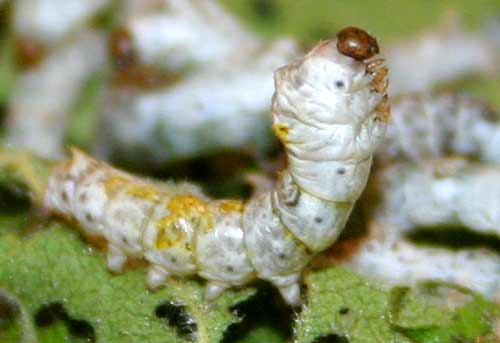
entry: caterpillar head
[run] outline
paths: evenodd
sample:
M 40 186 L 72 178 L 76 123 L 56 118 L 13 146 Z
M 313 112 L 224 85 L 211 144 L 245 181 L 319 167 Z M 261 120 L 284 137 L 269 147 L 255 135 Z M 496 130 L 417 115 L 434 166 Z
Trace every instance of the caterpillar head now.
M 275 72 L 275 90 L 272 109 L 274 124 L 273 128 L 280 139 L 287 145 L 308 143 L 318 139 L 317 131 L 321 131 L 323 139 L 329 130 L 332 135 L 347 135 L 340 140 L 353 142 L 359 138 L 370 141 L 376 145 L 384 133 L 389 110 L 386 97 L 387 73 L 383 60 L 375 57 L 379 50 L 376 40 L 361 29 L 353 28 L 346 28 L 339 33 L 337 38 L 319 43 L 302 59 L 292 64 L 282 67 Z M 352 144 L 344 148 L 356 148 Z

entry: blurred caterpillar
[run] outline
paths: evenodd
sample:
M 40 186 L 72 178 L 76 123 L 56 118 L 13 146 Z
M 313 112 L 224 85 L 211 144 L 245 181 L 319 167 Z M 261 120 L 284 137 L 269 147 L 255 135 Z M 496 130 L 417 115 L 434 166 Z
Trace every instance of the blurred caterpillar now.
M 465 95 L 448 93 L 437 95 L 425 93 L 418 95 L 411 95 L 402 97 L 394 102 L 392 108 L 392 120 L 387 130 L 386 141 L 378 152 L 376 156 L 385 161 L 389 160 L 394 161 L 406 160 L 418 163 L 432 159 L 455 155 L 465 156 L 489 163 L 500 164 L 500 152 L 497 147 L 500 143 L 500 123 L 498 114 L 478 100 Z
M 387 71 L 381 58 L 375 59 L 378 52 L 377 42 L 364 31 L 353 27 L 342 30 L 335 39 L 320 43 L 302 59 L 275 71 L 275 92 L 272 105 L 273 129 L 286 148 L 289 164 L 273 190 L 255 197 L 246 203 L 236 200 L 210 200 L 192 185 L 160 185 L 137 178 L 90 158 L 74 149 L 72 159 L 56 166 L 50 178 L 44 202 L 50 210 L 78 221 L 87 234 L 105 237 L 108 243 L 107 260 L 110 270 L 120 271 L 128 258 L 144 258 L 149 262 L 148 285 L 153 288 L 160 286 L 168 275 L 198 275 L 207 280 L 206 299 L 214 299 L 229 287 L 247 284 L 256 278 L 267 280 L 278 287 L 285 300 L 292 305 L 300 303 L 299 280 L 303 270 L 313 256 L 333 243 L 343 228 L 353 206 L 366 184 L 374 151 L 383 140 L 389 111 L 387 94 Z
M 379 176 L 380 188 L 384 190 L 375 218 L 378 223 L 382 223 L 392 227 L 397 226 L 399 232 L 411 230 L 416 227 L 440 227 L 461 226 L 469 228 L 477 232 L 500 236 L 500 230 L 498 226 L 500 219 L 500 166 L 482 164 L 470 162 L 462 158 L 443 158 L 427 161 L 417 166 L 407 163 L 396 164 L 384 170 Z
M 358 245 L 358 249 L 351 249 L 347 257 L 340 259 L 357 272 L 371 278 L 384 280 L 386 285 L 397 284 L 413 284 L 420 281 L 430 279 L 464 286 L 493 299 L 500 300 L 500 258 L 497 253 L 483 247 L 468 247 L 457 251 L 435 246 L 423 246 L 410 241 L 407 236 L 412 230 L 426 227 L 435 230 L 444 230 L 451 227 L 464 227 L 481 234 L 500 236 L 498 224 L 500 220 L 500 167 L 471 162 L 461 158 L 443 158 L 424 161 L 418 164 L 407 162 L 394 164 L 380 171 L 374 183 L 378 188 L 381 199 L 377 204 L 369 225 L 369 236 Z

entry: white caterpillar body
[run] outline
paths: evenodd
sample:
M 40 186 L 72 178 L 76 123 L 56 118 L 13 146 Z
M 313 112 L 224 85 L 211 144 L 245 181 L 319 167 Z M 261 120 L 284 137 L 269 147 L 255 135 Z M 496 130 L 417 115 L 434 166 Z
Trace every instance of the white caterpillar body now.
M 376 41 L 362 30 L 348 27 L 338 39 L 321 43 L 303 59 L 278 70 L 275 75 L 276 90 L 272 108 L 274 128 L 293 160 L 273 190 L 253 199 L 247 204 L 232 200 L 211 201 L 193 186 L 162 186 L 136 178 L 94 160 L 79 152 L 74 152 L 71 160 L 56 167 L 50 180 L 44 203 L 50 209 L 77 220 L 88 234 L 104 237 L 108 243 L 108 265 L 113 270 L 120 271 L 128 257 L 142 257 L 151 263 L 147 283 L 153 287 L 160 286 L 168 275 L 199 275 L 207 280 L 206 297 L 212 300 L 228 287 L 246 284 L 256 278 L 268 280 L 277 286 L 288 304 L 300 303 L 299 279 L 310 258 L 335 241 L 365 184 L 373 151 L 382 140 L 388 114 L 385 92 L 386 69 L 375 70 L 366 59 L 378 52 Z M 347 40 L 360 45 L 357 54 L 345 49 Z M 345 169 L 341 172 L 331 174 L 332 166 Z M 304 167 L 314 172 L 304 174 Z
M 424 280 L 431 280 L 451 283 L 467 287 L 492 299 L 500 299 L 500 259 L 497 254 L 484 248 L 468 248 L 457 251 L 436 247 L 427 247 L 413 243 L 405 237 L 414 229 L 426 227 L 435 229 L 451 227 L 464 227 L 483 234 L 500 236 L 498 224 L 500 220 L 500 168 L 495 165 L 487 165 L 467 161 L 461 158 L 441 158 L 443 159 L 421 161 L 417 164 L 410 162 L 397 163 L 379 171 L 376 180 L 380 200 L 377 204 L 369 226 L 369 236 L 366 241 L 361 243 L 361 248 L 343 262 L 358 273 L 384 281 L 390 285 L 395 284 L 411 285 Z
M 101 10 L 111 2 L 108 0 L 17 0 L 12 2 L 14 6 L 12 10 L 14 31 L 18 36 L 35 40 L 52 47 L 59 43 L 64 39 L 68 37 L 71 33 L 75 34 L 97 14 Z
M 179 71 L 189 67 L 211 64 L 234 54 L 241 56 L 252 54 L 258 47 L 260 42 L 255 36 L 243 29 L 237 21 L 215 2 L 211 0 L 200 1 L 192 0 L 165 0 L 160 8 L 150 13 L 141 11 L 138 15 L 132 15 L 125 19 L 122 25 L 122 29 L 127 31 L 136 56 L 139 63 L 155 65 L 163 69 Z
M 410 242 L 401 237 L 396 238 L 391 236 L 397 228 L 388 226 L 381 230 L 381 225 L 372 229 L 374 237 L 362 245 L 360 249 L 344 262 L 349 268 L 364 276 L 381 281 L 387 288 L 396 285 L 406 285 L 411 286 L 420 282 L 431 280 L 463 286 L 481 294 L 486 297 L 498 301 L 500 297 L 500 259 L 497 253 L 479 248 L 470 248 L 457 251 L 441 248 L 424 246 Z
M 105 45 L 105 38 L 96 31 L 88 30 L 80 33 L 71 41 L 67 44 L 57 48 L 38 65 L 22 74 L 16 84 L 8 105 L 8 112 L 6 142 L 11 146 L 30 149 L 45 157 L 54 158 L 59 158 L 63 156 L 63 143 L 70 110 L 78 98 L 81 88 L 87 79 L 103 66 L 106 60 Z
M 478 164 L 457 158 L 430 160 L 419 166 L 402 163 L 386 169 L 382 172 L 381 177 L 382 200 L 377 211 L 376 221 L 391 226 L 397 225 L 400 231 L 410 230 L 416 227 L 426 226 L 431 227 L 463 226 L 479 232 L 500 236 L 500 229 L 498 225 L 500 221 L 500 170 L 499 166 Z
M 447 94 L 438 95 L 420 94 L 421 95 L 405 96 L 395 101 L 392 105 L 392 120 L 387 129 L 386 141 L 376 155 L 383 160 L 408 160 L 418 163 L 428 160 L 453 155 L 466 156 L 476 158 L 481 161 L 498 164 L 500 163 L 500 153 L 497 148 L 500 143 L 500 125 L 499 116 L 479 101 L 465 95 Z
M 273 80 L 271 74 L 273 70 L 289 61 L 296 54 L 296 47 L 288 41 L 279 41 L 263 53 L 254 55 L 252 61 L 248 60 L 240 63 L 220 63 L 187 78 L 179 84 L 165 88 L 148 91 L 126 88 L 114 88 L 108 97 L 104 111 L 103 135 L 109 150 L 126 160 L 147 162 L 152 165 L 208 153 L 222 149 L 235 149 L 251 144 L 262 148 L 270 144 L 269 119 L 265 112 L 273 92 Z

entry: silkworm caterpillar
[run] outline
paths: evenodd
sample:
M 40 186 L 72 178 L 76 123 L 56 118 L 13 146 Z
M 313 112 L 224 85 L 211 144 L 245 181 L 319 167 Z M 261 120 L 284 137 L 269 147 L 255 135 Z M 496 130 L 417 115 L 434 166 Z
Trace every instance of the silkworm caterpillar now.
M 239 23 L 214 1 L 174 0 L 167 0 L 151 11 L 143 10 L 129 15 L 124 18 L 120 27 L 111 36 L 112 56 L 117 64 L 126 64 L 135 63 L 141 65 L 153 65 L 161 70 L 173 71 L 178 72 L 187 68 L 191 69 L 229 58 L 234 59 L 235 55 L 242 56 L 251 55 L 262 44 L 257 37 L 243 29 Z
M 455 251 L 448 249 L 418 245 L 398 236 L 394 238 L 394 232 L 399 228 L 392 226 L 373 224 L 371 233 L 373 237 L 362 243 L 358 250 L 347 258 L 342 260 L 335 260 L 336 263 L 342 263 L 361 275 L 380 281 L 387 287 L 395 285 L 413 285 L 420 282 L 429 280 L 457 285 L 468 288 L 488 298 L 495 300 L 500 299 L 500 259 L 497 254 L 486 249 L 472 248 L 462 249 Z
M 88 30 L 80 33 L 71 41 L 55 50 L 50 54 L 37 66 L 28 70 L 21 74 L 9 99 L 7 124 L 6 143 L 11 146 L 29 149 L 43 156 L 53 158 L 59 158 L 63 156 L 63 141 L 71 107 L 78 98 L 82 86 L 87 79 L 104 65 L 106 59 L 105 40 L 98 32 Z
M 428 160 L 454 155 L 465 156 L 489 163 L 500 164 L 500 153 L 497 148 L 500 143 L 500 127 L 499 116 L 490 108 L 476 99 L 465 95 L 455 94 L 444 94 L 436 95 L 425 93 L 425 94 L 405 96 L 393 102 L 392 120 L 387 130 L 387 141 L 381 147 L 376 156 L 383 160 L 406 160 L 418 163 Z
M 214 299 L 228 287 L 244 285 L 257 278 L 267 280 L 276 286 L 289 304 L 295 305 L 300 302 L 299 278 L 312 257 L 336 240 L 355 202 L 365 186 L 374 151 L 382 141 L 388 117 L 387 96 L 381 89 L 386 80 L 373 76 L 367 68 L 374 49 L 367 47 L 366 59 L 338 49 L 343 44 L 341 31 L 339 38 L 320 43 L 302 59 L 275 71 L 275 92 L 272 103 L 273 129 L 286 148 L 289 164 L 275 187 L 245 203 L 233 200 L 212 201 L 192 186 L 162 186 L 131 176 L 74 150 L 72 159 L 56 166 L 49 181 L 44 203 L 48 209 L 78 221 L 86 233 L 104 237 L 108 243 L 107 259 L 110 270 L 120 271 L 129 257 L 143 257 L 149 262 L 148 285 L 153 288 L 162 284 L 168 275 L 198 275 L 207 280 L 206 299 Z M 353 39 L 360 42 L 373 42 L 365 31 L 357 30 Z

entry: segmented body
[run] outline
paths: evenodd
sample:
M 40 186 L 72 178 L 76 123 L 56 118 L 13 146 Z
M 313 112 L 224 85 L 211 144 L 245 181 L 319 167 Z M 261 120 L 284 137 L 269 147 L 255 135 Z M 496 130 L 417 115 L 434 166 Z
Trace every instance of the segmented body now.
M 413 230 L 431 227 L 433 231 L 461 227 L 486 235 L 500 236 L 498 225 L 500 218 L 500 167 L 475 163 L 459 158 L 442 159 L 422 161 L 418 164 L 406 162 L 394 164 L 378 172 L 375 182 L 380 198 L 376 205 L 369 223 L 369 236 L 343 261 L 352 269 L 371 278 L 384 280 L 387 285 L 398 284 L 410 285 L 425 280 L 441 281 L 464 286 L 493 299 L 500 298 L 500 256 L 486 248 L 467 247 L 457 251 L 440 247 L 431 247 L 415 243 L 407 238 Z
M 450 94 L 432 95 L 428 93 L 403 97 L 393 103 L 393 119 L 388 127 L 386 143 L 382 146 L 377 155 L 383 160 L 422 162 L 432 159 L 454 155 L 465 156 L 482 161 L 496 164 L 500 163 L 500 153 L 497 148 L 500 143 L 500 125 L 499 116 L 481 102 L 466 95 Z
M 277 286 L 288 304 L 300 303 L 299 279 L 305 267 L 313 256 L 333 243 L 341 231 L 356 200 L 365 186 L 374 150 L 382 142 L 388 114 L 385 80 L 371 74 L 364 59 L 350 57 L 337 49 L 337 39 L 318 44 L 304 59 L 279 69 L 275 74 L 275 92 L 272 109 L 274 128 L 286 148 L 290 164 L 273 190 L 252 199 L 246 204 L 232 200 L 211 201 L 193 186 L 161 186 L 133 177 L 75 151 L 71 160 L 55 168 L 46 193 L 45 205 L 52 210 L 77 220 L 88 234 L 103 236 L 108 242 L 108 266 L 113 270 L 120 271 L 128 257 L 144 257 L 151 264 L 147 283 L 152 287 L 160 286 L 168 275 L 186 275 L 197 274 L 207 280 L 206 297 L 212 300 L 228 287 L 245 284 L 256 278 L 268 280 Z M 359 29 L 353 39 L 365 42 L 368 35 Z M 368 49 L 367 60 L 373 56 L 372 49 Z
M 496 199 L 500 197 L 500 170 L 498 166 L 500 158 L 497 147 L 500 140 L 500 127 L 497 114 L 479 102 L 465 96 L 445 94 L 436 96 L 426 95 L 405 98 L 393 106 L 393 120 L 387 131 L 387 140 L 378 153 L 381 160 L 394 162 L 388 167 L 382 168 L 377 175 L 377 185 L 381 200 L 374 214 L 374 221 L 398 227 L 398 232 L 421 226 L 465 226 L 475 231 L 500 234 L 496 224 L 499 210 Z

